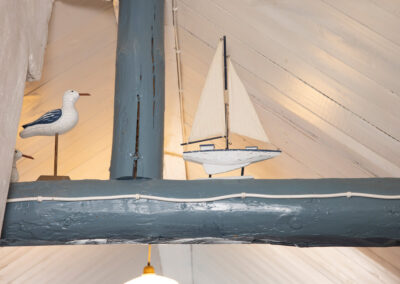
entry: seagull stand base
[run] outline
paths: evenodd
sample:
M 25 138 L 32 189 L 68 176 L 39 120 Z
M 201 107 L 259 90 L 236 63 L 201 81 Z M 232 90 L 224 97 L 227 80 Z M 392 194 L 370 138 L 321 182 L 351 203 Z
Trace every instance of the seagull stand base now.
M 64 180 L 70 180 L 70 177 L 68 176 L 62 176 L 46 175 L 42 175 L 36 180 L 39 181 L 47 181 Z

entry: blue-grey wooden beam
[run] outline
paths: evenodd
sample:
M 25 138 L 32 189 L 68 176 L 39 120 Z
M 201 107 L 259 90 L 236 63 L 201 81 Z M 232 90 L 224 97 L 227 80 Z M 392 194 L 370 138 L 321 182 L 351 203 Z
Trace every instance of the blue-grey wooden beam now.
M 129 199 L 98 201 L 55 202 L 55 201 L 8 203 L 5 218 L 2 238 L 0 242 L 1 246 L 95 243 L 217 243 L 265 243 L 306 246 L 400 246 L 400 201 L 372 199 L 359 197 L 323 199 L 276 199 L 238 198 L 206 203 L 175 203 L 156 201 Z M 329 179 L 307 180 L 228 180 L 196 181 L 143 180 L 73 181 L 18 183 L 11 185 L 9 198 L 37 196 L 82 197 L 115 194 L 142 194 L 182 198 L 199 198 L 243 192 L 269 194 L 294 194 L 358 192 L 396 195 L 400 194 L 400 179 L 385 178 L 378 179 Z
M 162 178 L 163 140 L 164 118 L 164 79 L 165 75 L 164 66 L 164 0 L 119 0 L 119 15 L 116 72 L 114 111 L 114 124 L 112 154 L 110 172 L 111 179 L 129 176 L 133 176 L 153 178 Z

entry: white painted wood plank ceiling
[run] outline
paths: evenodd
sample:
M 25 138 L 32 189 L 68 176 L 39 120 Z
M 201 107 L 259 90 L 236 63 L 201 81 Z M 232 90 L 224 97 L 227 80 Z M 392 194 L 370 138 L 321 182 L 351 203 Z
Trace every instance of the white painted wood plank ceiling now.
M 228 39 L 228 51 L 251 97 L 272 145 L 262 145 L 283 149 L 280 157 L 248 167 L 245 172 L 259 178 L 295 178 L 400 176 L 400 12 L 400 2 L 393 0 L 332 1 L 292 0 L 271 1 L 253 0 L 177 0 L 182 64 L 185 132 L 189 133 L 203 83 L 219 37 L 225 34 Z M 30 121 L 47 110 L 59 107 L 63 92 L 70 88 L 94 94 L 89 98 L 81 98 L 77 104 L 81 119 L 76 128 L 60 138 L 59 172 L 75 179 L 107 179 L 111 149 L 116 37 L 116 25 L 111 3 L 97 0 L 55 1 L 42 79 L 26 85 L 21 124 Z M 306 249 L 261 245 L 195 245 L 160 248 L 160 256 L 155 256 L 156 269 L 185 283 L 400 283 L 400 252 L 398 248 L 320 248 Z M 119 283 L 139 274 L 147 255 L 143 246 L 127 245 L 86 247 L 0 248 L 0 283 Z M 166 0 L 166 85 L 167 107 L 166 113 L 165 174 L 167 178 L 185 179 L 185 173 L 179 143 L 181 139 L 174 44 L 171 14 L 171 0 Z M 17 147 L 25 153 L 35 156 L 35 160 L 21 160 L 18 164 L 22 181 L 34 180 L 41 174 L 50 174 L 52 170 L 53 140 L 49 136 L 17 140 Z M 192 179 L 206 176 L 201 167 L 188 163 L 188 177 Z M 239 146 L 254 142 L 235 135 L 233 142 Z

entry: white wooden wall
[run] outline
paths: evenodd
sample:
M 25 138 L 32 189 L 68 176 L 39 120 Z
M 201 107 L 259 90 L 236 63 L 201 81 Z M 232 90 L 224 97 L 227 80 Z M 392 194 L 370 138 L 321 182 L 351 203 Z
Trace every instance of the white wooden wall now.
M 40 79 L 43 62 L 44 51 L 47 39 L 48 24 L 52 9 L 53 0 L 27 1 L 21 1 L 5 0 L 0 2 L 0 112 L 0 156 L 1 160 L 0 167 L 0 236 L 3 221 L 3 217 L 8 190 L 15 145 L 17 131 L 17 127 L 20 115 L 25 84 L 25 80 L 36 80 Z

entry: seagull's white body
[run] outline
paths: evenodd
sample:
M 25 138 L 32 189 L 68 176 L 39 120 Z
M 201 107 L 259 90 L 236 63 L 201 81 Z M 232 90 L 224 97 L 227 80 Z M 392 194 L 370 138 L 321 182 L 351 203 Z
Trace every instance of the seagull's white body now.
M 33 136 L 53 136 L 58 133 L 58 134 L 62 134 L 67 132 L 73 128 L 77 123 L 79 118 L 77 110 L 75 108 L 75 103 L 79 97 L 79 93 L 72 90 L 70 90 L 64 93 L 63 100 L 63 104 L 61 110 L 57 110 L 49 112 L 44 115 L 36 121 L 26 125 L 24 130 L 20 131 L 20 137 L 25 138 Z M 59 117 L 53 114 L 58 111 L 62 113 Z
M 28 158 L 30 159 L 34 159 L 33 157 L 26 155 L 22 154 L 19 150 L 15 150 L 14 153 L 14 155 L 12 169 L 10 180 L 10 182 L 17 182 L 19 179 L 19 174 L 17 169 L 16 162 L 22 157 Z
M 19 174 L 16 166 L 16 162 L 22 157 L 22 153 L 20 151 L 16 150 L 15 151 L 13 161 L 12 170 L 11 175 L 10 182 L 17 182 L 19 179 Z

